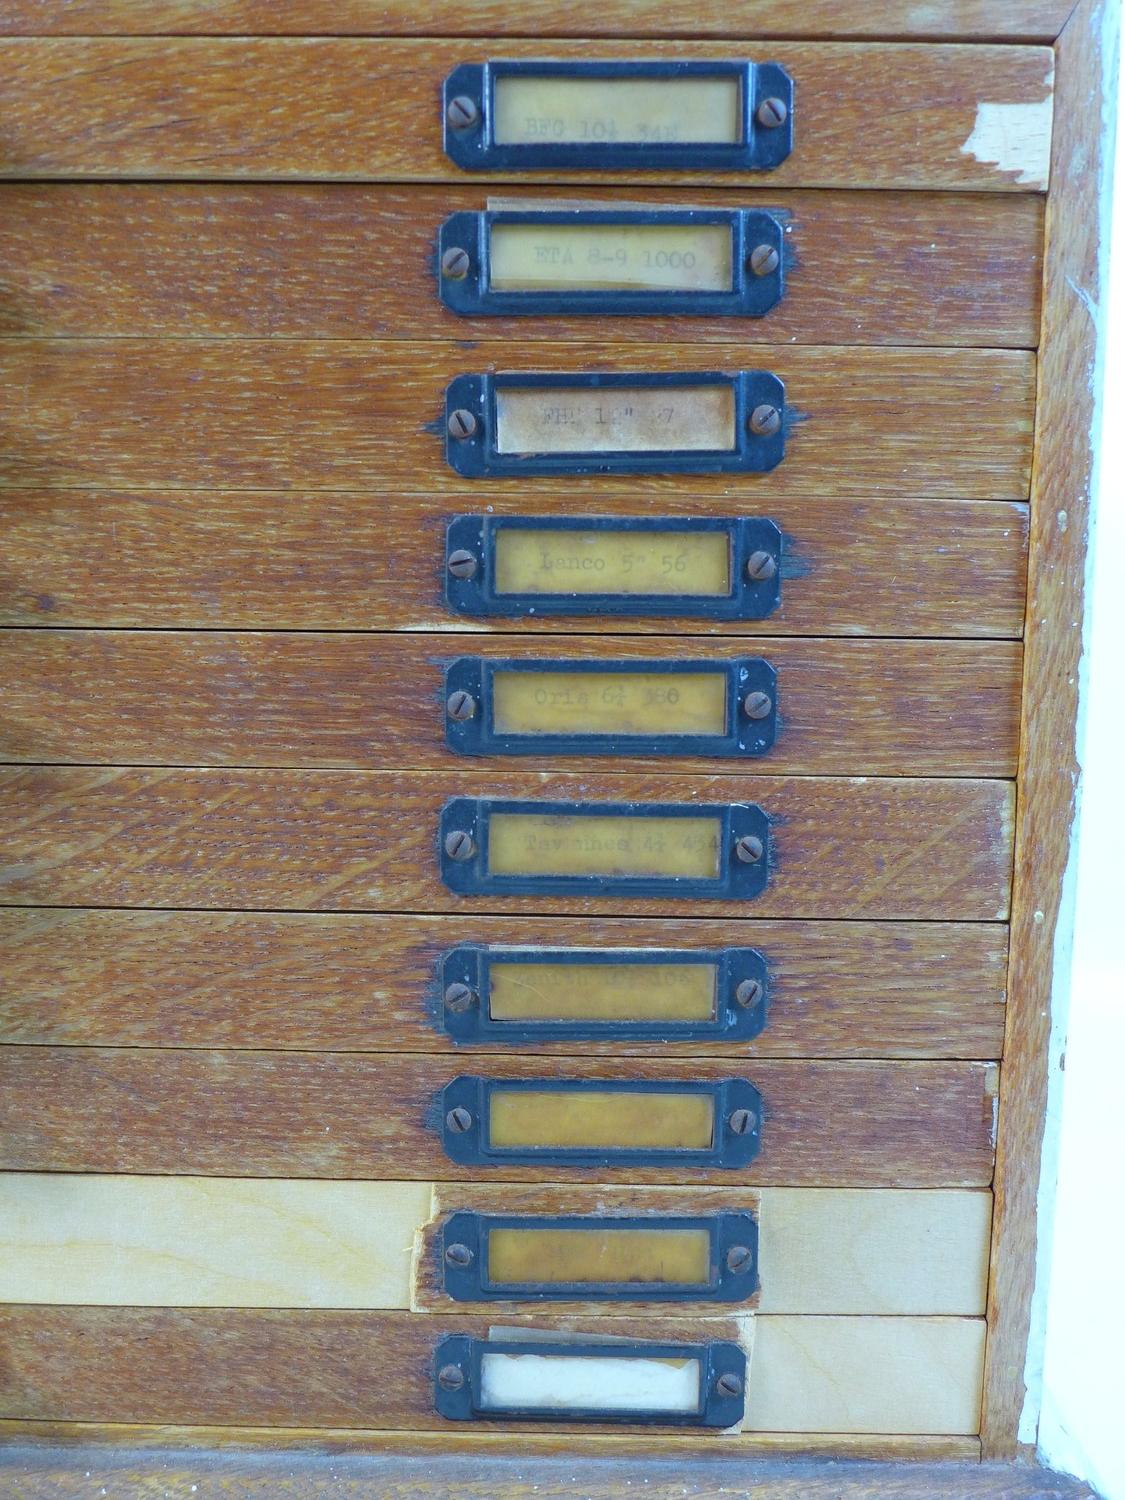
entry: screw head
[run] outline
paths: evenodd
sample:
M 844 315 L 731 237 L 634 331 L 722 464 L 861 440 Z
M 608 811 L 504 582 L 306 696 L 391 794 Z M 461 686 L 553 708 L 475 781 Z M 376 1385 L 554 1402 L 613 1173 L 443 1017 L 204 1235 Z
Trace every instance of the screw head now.
M 449 124 L 455 131 L 466 131 L 476 126 L 480 118 L 480 110 L 476 101 L 469 95 L 457 95 L 450 99 L 447 105 L 446 116 Z
M 755 835 L 745 835 L 737 840 L 735 846 L 736 856 L 741 863 L 757 863 L 762 859 L 764 852 L 763 840 Z
M 744 715 L 753 720 L 758 720 L 767 717 L 772 709 L 772 700 L 769 694 L 762 691 L 755 691 L 746 695 L 742 704 Z
M 743 1008 L 748 1008 L 760 1001 L 764 992 L 764 987 L 758 979 L 749 978 L 740 982 L 735 991 L 736 1002 Z
M 447 561 L 447 569 L 452 576 L 463 579 L 468 579 L 474 577 L 478 570 L 478 561 L 474 554 L 464 549 L 458 549 L 449 554 Z
M 437 1376 L 438 1386 L 447 1391 L 455 1391 L 461 1389 L 465 1381 L 465 1374 L 458 1365 L 449 1364 L 440 1369 Z
M 475 715 L 477 705 L 476 701 L 470 693 L 461 689 L 452 692 L 447 700 L 447 712 L 450 718 L 459 722 L 467 721 Z
M 473 436 L 478 428 L 478 420 L 474 413 L 467 409 L 459 408 L 452 411 L 449 415 L 447 423 L 448 430 L 451 436 L 459 440 L 464 440 Z
M 446 1125 L 450 1132 L 457 1134 L 466 1133 L 472 1128 L 473 1120 L 471 1112 L 463 1106 L 455 1106 L 446 1113 L 445 1120 Z
M 726 1262 L 727 1267 L 733 1274 L 741 1274 L 747 1272 L 753 1264 L 753 1255 L 749 1247 L 741 1245 L 734 1245 L 727 1251 Z
M 466 861 L 473 857 L 476 851 L 476 845 L 470 833 L 465 830 L 452 830 L 446 837 L 444 841 L 444 848 L 448 857 L 457 861 Z
M 459 981 L 454 981 L 446 987 L 443 997 L 444 1003 L 447 1008 L 456 1013 L 461 1013 L 468 1010 L 474 1004 L 476 997 L 474 992 L 469 985 Z
M 728 1127 L 734 1135 L 744 1135 L 751 1131 L 757 1123 L 756 1118 L 752 1111 L 744 1108 L 740 1108 L 733 1111 L 728 1118 Z
M 443 253 L 441 260 L 441 269 L 444 276 L 451 279 L 462 279 L 467 275 L 470 268 L 470 258 L 468 252 L 462 247 L 452 246 Z
M 449 1265 L 463 1268 L 469 1266 L 473 1259 L 473 1252 L 467 1245 L 460 1243 L 452 1243 L 445 1248 L 445 1260 Z
M 778 250 L 770 244 L 760 244 L 754 248 L 749 257 L 749 265 L 753 274 L 758 277 L 762 277 L 772 274 L 778 269 L 780 262 L 780 256 Z
M 725 1372 L 718 1377 L 715 1383 L 715 1390 L 720 1395 L 728 1397 L 736 1397 L 742 1394 L 743 1388 L 743 1382 L 734 1372 Z
M 753 581 L 768 581 L 776 575 L 778 567 L 777 560 L 772 554 L 760 549 L 751 554 L 747 561 L 745 570 L 747 578 Z
M 775 435 L 781 428 L 781 414 L 775 406 L 768 404 L 763 404 L 756 407 L 751 414 L 749 421 L 749 426 L 752 433 L 758 436 L 767 437 Z
M 756 114 L 757 122 L 765 128 L 777 128 L 783 125 L 787 120 L 789 111 L 786 102 L 778 96 L 769 96 L 759 104 Z

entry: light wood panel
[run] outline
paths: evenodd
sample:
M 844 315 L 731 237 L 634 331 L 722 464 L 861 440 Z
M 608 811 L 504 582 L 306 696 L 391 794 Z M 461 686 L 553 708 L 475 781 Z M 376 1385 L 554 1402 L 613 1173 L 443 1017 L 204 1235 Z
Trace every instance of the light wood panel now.
M 909 37 L 1053 41 L 1069 14 L 1071 0 L 944 0 L 940 6 L 919 6 L 912 0 L 871 0 L 859 11 L 847 0 L 744 0 L 737 13 L 718 3 L 683 0 L 620 0 L 577 12 L 562 0 L 527 0 L 517 13 L 499 0 L 476 0 L 469 11 L 449 0 L 336 0 L 329 15 L 319 0 L 209 0 L 204 8 L 195 0 L 9 0 L 0 19 L 0 34 L 80 35 L 121 34 L 193 34 L 398 35 L 419 34 L 502 35 L 509 31 L 546 38 L 584 35 L 759 37 Z
M 706 639 L 583 637 L 498 642 L 482 650 L 479 635 L 403 636 L 374 640 L 369 635 L 201 634 L 26 631 L 6 638 L 6 716 L 0 728 L 0 760 L 38 763 L 183 764 L 379 769 L 391 762 L 410 769 L 503 768 L 521 764 L 510 755 L 468 759 L 447 748 L 444 672 L 458 657 L 480 655 L 486 660 L 628 661 L 640 668 L 651 659 L 728 664 L 736 655 Z M 775 746 L 761 758 L 628 757 L 629 766 L 651 770 L 820 774 L 1009 776 L 1015 773 L 1022 655 L 1016 643 L 916 643 L 775 639 L 741 644 L 740 654 L 763 654 L 777 671 L 778 732 Z M 621 768 L 623 758 L 537 755 L 524 762 L 582 771 L 592 764 Z
M 440 1140 L 440 1090 L 459 1074 L 477 1072 L 492 1078 L 701 1080 L 749 1076 L 764 1096 L 763 1148 L 748 1169 L 691 1169 L 692 1182 L 879 1187 L 981 1187 L 991 1180 L 995 1066 L 975 1063 L 825 1063 L 757 1061 L 750 1065 L 710 1059 L 674 1063 L 635 1058 L 625 1069 L 613 1059 L 490 1058 L 487 1066 L 413 1056 L 44 1048 L 0 1049 L 4 1129 L 0 1138 L 0 1167 L 23 1171 L 83 1171 L 251 1176 L 439 1179 L 588 1181 L 590 1167 L 458 1167 L 448 1159 Z M 595 1169 L 599 1181 L 666 1183 L 686 1169 L 633 1167 Z
M 31 177 L 352 178 L 443 180 L 460 176 L 441 149 L 440 90 L 445 76 L 458 63 L 489 58 L 542 58 L 544 42 L 511 40 L 165 39 L 11 40 L 0 45 L 0 92 L 9 101 L 0 174 Z M 1052 53 L 1043 47 L 769 43 L 768 58 L 787 66 L 796 79 L 795 147 L 791 157 L 769 176 L 771 185 L 1039 190 L 1046 186 L 1051 124 Z M 705 41 L 656 42 L 632 40 L 552 41 L 552 58 L 715 58 L 732 52 Z M 738 182 L 738 175 L 703 172 L 684 180 Z M 583 180 L 578 173 L 538 173 L 526 179 Z M 738 53 L 763 58 L 763 49 L 740 39 Z M 615 180 L 644 180 L 645 174 L 610 173 Z
M 0 621 L 20 625 L 153 626 L 511 631 L 511 621 L 468 620 L 450 615 L 442 596 L 446 520 L 459 504 L 469 511 L 491 504 L 495 514 L 573 514 L 576 506 L 557 490 L 532 502 L 519 486 L 481 501 L 473 488 L 439 507 L 424 497 L 336 493 L 124 492 L 0 489 L 0 519 L 7 561 L 0 573 Z M 787 535 L 780 608 L 768 621 L 716 624 L 698 620 L 521 618 L 518 633 L 602 632 L 716 634 L 834 633 L 883 636 L 1014 637 L 1022 632 L 1027 521 L 1026 505 L 920 501 L 787 500 L 770 493 L 754 506 L 732 494 L 720 503 L 732 515 L 754 508 L 774 518 Z M 630 495 L 588 496 L 590 514 L 691 516 L 721 505 L 689 490 L 652 494 L 640 483 Z
M 468 336 L 553 339 L 587 339 L 598 326 L 592 319 L 461 318 L 445 309 L 437 295 L 433 262 L 437 229 L 452 211 L 483 209 L 495 194 L 476 186 L 367 187 L 355 185 L 8 184 L 0 192 L 0 335 L 460 339 Z M 762 207 L 780 214 L 787 223 L 790 247 L 784 300 L 763 319 L 618 318 L 612 328 L 618 344 L 690 337 L 693 342 L 1034 346 L 1038 338 L 1043 202 L 1038 196 L 869 193 L 674 190 L 648 185 L 631 197 L 646 204 Z M 538 190 L 504 194 L 515 203 L 573 202 L 573 194 Z M 588 189 L 581 196 L 596 203 L 621 203 L 620 191 Z
M 432 1350 L 444 1330 L 440 1320 L 399 1313 L 232 1311 L 11 1307 L 0 1310 L 7 1360 L 0 1382 L 0 1409 L 10 1419 L 291 1424 L 296 1413 L 312 1425 L 449 1431 L 432 1409 Z M 756 1317 L 756 1352 L 749 1379 L 747 1428 L 764 1430 L 766 1418 L 780 1417 L 773 1429 L 800 1431 L 814 1408 L 832 1432 L 893 1432 L 972 1435 L 977 1425 L 984 1324 L 980 1320 L 895 1318 L 797 1319 Z M 741 1329 L 734 1318 L 615 1321 L 615 1330 L 641 1338 L 738 1338 Z M 600 1320 L 506 1317 L 503 1327 L 597 1333 Z M 456 1330 L 484 1337 L 490 1325 L 485 1319 L 458 1318 Z
M 674 492 L 708 497 L 708 513 L 770 507 L 775 496 L 817 496 L 827 487 L 837 494 L 1002 499 L 1027 498 L 1036 359 L 1024 351 L 783 348 L 764 346 L 753 353 L 729 345 L 639 345 L 484 342 L 466 350 L 407 343 L 210 340 L 62 340 L 0 341 L 0 396 L 14 412 L 0 451 L 0 482 L 20 486 L 368 488 L 374 495 L 427 492 L 458 509 L 475 509 L 517 486 L 527 507 L 559 489 L 559 479 L 464 480 L 445 460 L 444 390 L 453 375 L 496 369 L 525 371 L 678 371 L 767 367 L 785 381 L 790 427 L 784 461 L 768 474 L 652 476 L 643 487 L 655 495 Z M 636 475 L 576 477 L 567 487 L 571 506 L 599 506 L 607 494 L 637 491 Z
M 455 1049 L 437 1021 L 440 957 L 460 942 L 585 947 L 759 947 L 771 969 L 768 1026 L 752 1043 L 600 1042 L 605 1054 L 997 1058 L 1003 1032 L 1007 931 L 1001 924 L 714 921 L 464 917 L 382 917 L 365 914 L 174 912 L 0 908 L 0 1041 L 28 1044 L 460 1053 L 467 1060 L 500 1044 Z M 523 1052 L 567 1053 L 573 1042 L 522 1044 Z
M 336 910 L 654 915 L 1001 920 L 1007 915 L 1011 856 L 1012 787 L 1000 781 L 884 779 L 606 775 L 456 771 L 437 773 L 10 767 L 0 770 L 3 904 Z M 452 894 L 440 880 L 437 849 L 441 808 L 457 795 L 534 801 L 759 803 L 771 821 L 769 884 L 754 901 L 586 896 L 464 896 Z

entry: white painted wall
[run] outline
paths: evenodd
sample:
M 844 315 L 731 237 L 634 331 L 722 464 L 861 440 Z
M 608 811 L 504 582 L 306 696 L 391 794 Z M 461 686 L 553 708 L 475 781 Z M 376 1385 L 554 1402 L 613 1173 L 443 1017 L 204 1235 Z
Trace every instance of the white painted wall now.
M 1118 113 L 1116 185 L 1112 239 L 1102 457 L 1097 487 L 1092 575 L 1092 610 L 1084 688 L 1083 785 L 1079 829 L 1076 920 L 1060 1101 L 1062 1114 L 1057 1136 L 1058 1178 L 1048 1290 L 1039 1441 L 1043 1461 L 1084 1478 L 1108 1500 L 1125 1500 L 1125 111 Z

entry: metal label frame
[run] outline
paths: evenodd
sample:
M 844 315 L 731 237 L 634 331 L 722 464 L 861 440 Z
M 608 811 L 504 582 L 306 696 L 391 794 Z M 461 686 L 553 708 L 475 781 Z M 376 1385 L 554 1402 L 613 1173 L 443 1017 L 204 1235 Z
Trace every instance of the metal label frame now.
M 767 472 L 779 465 L 785 456 L 786 428 L 785 389 L 782 381 L 769 371 L 752 369 L 734 372 L 637 372 L 490 373 L 457 375 L 446 388 L 444 417 L 446 461 L 463 478 L 569 475 Z M 728 385 L 734 393 L 734 448 L 726 449 L 500 453 L 496 448 L 496 392 L 503 389 L 526 389 L 604 391 L 644 388 L 688 389 Z M 750 414 L 759 406 L 775 407 L 782 417 L 778 430 L 767 437 L 750 431 Z M 471 413 L 474 430 L 459 438 L 450 431 L 450 420 L 455 411 Z
M 447 1034 L 458 1044 L 495 1043 L 523 1046 L 546 1041 L 626 1040 L 668 1043 L 688 1041 L 738 1043 L 750 1042 L 765 1029 L 768 1011 L 769 976 L 766 958 L 754 948 L 699 949 L 695 950 L 526 948 L 464 944 L 443 956 L 439 975 L 442 1023 Z M 586 965 L 592 967 L 698 966 L 713 965 L 716 972 L 716 1014 L 708 1021 L 493 1020 L 488 1011 L 493 963 Z M 448 995 L 462 996 L 462 987 L 470 992 L 466 1005 L 450 1005 Z
M 780 63 L 743 60 L 553 60 L 496 59 L 458 65 L 445 80 L 442 99 L 443 147 L 448 157 L 463 171 L 486 172 L 573 169 L 589 172 L 607 171 L 748 172 L 770 171 L 780 165 L 792 151 L 794 82 Z M 550 142 L 499 144 L 494 141 L 495 87 L 498 78 L 516 75 L 539 77 L 581 77 L 607 80 L 649 78 L 657 85 L 668 80 L 689 77 L 736 77 L 741 85 L 741 140 L 737 142 L 635 142 Z M 448 108 L 455 98 L 471 99 L 476 115 L 464 130 L 452 126 Z M 779 99 L 786 110 L 783 124 L 770 128 L 758 123 L 758 112 L 764 100 Z
M 447 704 L 453 692 L 468 692 L 476 707 L 470 718 L 456 719 L 446 712 L 446 744 L 454 753 L 471 756 L 642 756 L 748 758 L 763 756 L 774 746 L 777 721 L 777 672 L 765 659 L 754 657 L 714 662 L 634 659 L 543 659 L 462 657 L 446 667 L 444 692 Z M 495 675 L 499 672 L 522 673 L 531 676 L 559 671 L 594 676 L 617 673 L 678 676 L 723 674 L 726 678 L 726 731 L 720 735 L 682 734 L 653 735 L 618 733 L 532 734 L 499 734 L 493 729 Z M 764 692 L 771 707 L 762 718 L 750 718 L 742 708 L 748 693 Z
M 572 802 L 546 800 L 456 797 L 445 803 L 440 816 L 438 850 L 441 878 L 448 889 L 459 895 L 653 897 L 749 900 L 761 894 L 768 881 L 770 857 L 768 818 L 759 806 L 749 803 L 702 803 Z M 537 814 L 543 816 L 700 818 L 710 815 L 721 819 L 720 870 L 716 879 L 690 876 L 626 876 L 535 874 L 495 875 L 488 870 L 490 820 L 493 813 Z M 471 841 L 468 858 L 454 859 L 446 846 L 449 836 L 463 831 Z M 745 862 L 736 855 L 736 843 L 743 838 L 757 839 L 762 847 L 759 858 Z
M 493 1301 L 516 1302 L 747 1302 L 758 1290 L 758 1223 L 751 1213 L 721 1210 L 714 1213 L 689 1216 L 483 1214 L 472 1211 L 454 1211 L 444 1223 L 441 1252 L 444 1291 L 452 1300 L 471 1303 Z M 489 1273 L 489 1234 L 494 1229 L 552 1229 L 596 1233 L 611 1230 L 661 1231 L 704 1230 L 710 1238 L 710 1278 L 707 1284 L 688 1283 L 594 1282 L 493 1283 Z M 468 1261 L 450 1257 L 451 1245 L 468 1254 Z
M 445 600 L 451 611 L 473 617 L 582 616 L 699 618 L 721 621 L 762 620 L 780 605 L 784 536 L 774 521 L 758 518 L 685 518 L 493 516 L 459 515 L 449 522 L 446 541 Z M 529 531 L 684 532 L 725 532 L 729 538 L 731 591 L 724 595 L 549 593 L 497 594 L 495 589 L 497 536 L 507 528 Z M 457 553 L 468 553 L 470 573 L 463 577 L 450 572 L 447 561 Z M 757 553 L 768 559 L 764 577 L 751 578 L 746 570 Z
M 676 1081 L 644 1079 L 497 1079 L 462 1074 L 445 1086 L 439 1098 L 442 1144 L 451 1161 L 467 1166 L 588 1167 L 602 1169 L 617 1167 L 735 1170 L 748 1168 L 760 1150 L 763 1106 L 759 1090 L 745 1078 Z M 704 1149 L 493 1147 L 489 1141 L 491 1098 L 496 1091 L 604 1093 L 700 1094 L 713 1100 L 715 1132 L 711 1147 Z M 732 1129 L 732 1120 L 746 1128 Z
M 785 229 L 774 213 L 753 209 L 679 209 L 615 210 L 608 206 L 604 209 L 525 211 L 465 211 L 452 214 L 441 227 L 438 238 L 437 269 L 440 300 L 459 316 L 538 316 L 542 317 L 611 316 L 762 317 L 783 299 L 785 281 Z M 491 237 L 493 226 L 511 224 L 624 227 L 725 225 L 731 234 L 732 284 L 730 291 L 593 289 L 577 290 L 496 291 L 491 288 Z M 778 253 L 776 269 L 759 275 L 748 263 L 753 249 L 764 244 Z M 465 249 L 470 262 L 465 275 L 455 276 L 442 272 L 443 256 L 453 248 Z

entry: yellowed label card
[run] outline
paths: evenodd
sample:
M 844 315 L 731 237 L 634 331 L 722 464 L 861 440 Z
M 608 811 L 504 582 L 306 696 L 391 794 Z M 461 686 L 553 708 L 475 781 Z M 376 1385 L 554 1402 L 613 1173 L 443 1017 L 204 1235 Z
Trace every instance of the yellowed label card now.
M 628 144 L 738 144 L 742 139 L 741 83 L 737 77 L 717 75 L 674 78 L 616 77 L 567 77 L 524 73 L 496 77 L 493 104 L 493 138 L 496 145 L 584 144 L 592 147 Z
M 679 595 L 694 597 L 726 597 L 731 591 L 730 539 L 724 531 L 686 531 L 540 530 L 505 527 L 496 532 L 495 587 L 497 594 L 570 594 Z
M 711 1280 L 710 1250 L 711 1238 L 706 1229 L 616 1229 L 605 1227 L 578 1229 L 535 1227 L 495 1227 L 488 1231 L 488 1272 L 491 1285 L 551 1283 L 588 1284 L 628 1284 L 634 1295 L 641 1284 L 707 1286 Z
M 489 965 L 490 989 L 488 1007 L 492 1020 L 707 1021 L 715 1016 L 717 973 L 714 964 L 622 963 L 494 963 Z
M 496 450 L 503 454 L 717 451 L 733 451 L 736 445 L 734 389 L 729 385 L 602 387 L 500 386 L 496 389 Z
M 580 223 L 500 223 L 491 225 L 489 289 L 502 292 L 622 290 L 631 291 L 730 292 L 733 282 L 732 235 L 729 225 L 687 225 L 683 224 L 619 225 Z
M 507 1090 L 496 1087 L 491 1093 L 489 1111 L 489 1145 L 502 1149 L 552 1148 L 556 1149 L 707 1150 L 712 1146 L 714 1131 L 714 1101 L 708 1093 L 665 1093 L 581 1090 Z
M 492 676 L 493 730 L 500 735 L 588 734 L 652 736 L 667 735 L 724 735 L 727 721 L 727 679 L 724 673 L 663 673 L 595 671 L 559 671 L 555 672 L 497 671 Z
M 490 875 L 528 876 L 537 875 L 642 877 L 648 876 L 717 879 L 720 872 L 721 819 L 717 816 L 677 817 L 654 815 L 586 815 L 496 812 L 490 818 L 488 863 Z

